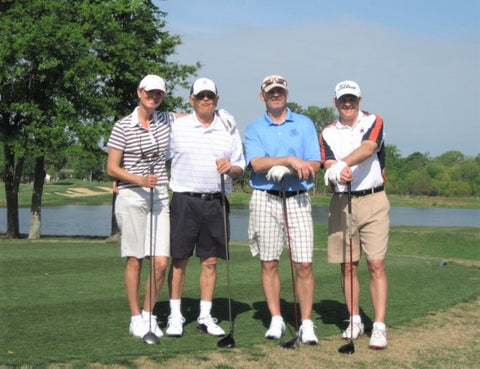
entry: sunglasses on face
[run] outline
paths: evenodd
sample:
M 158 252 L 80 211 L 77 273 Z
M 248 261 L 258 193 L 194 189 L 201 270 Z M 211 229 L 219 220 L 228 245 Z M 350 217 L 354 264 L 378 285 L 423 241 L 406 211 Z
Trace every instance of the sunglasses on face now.
M 203 91 L 194 96 L 196 100 L 202 100 L 205 98 L 210 99 L 208 100 L 213 100 L 216 98 L 216 94 L 210 91 Z
M 357 103 L 359 100 L 360 99 L 354 96 L 343 96 L 338 99 L 338 101 L 339 103 L 344 104 L 348 103 L 353 104 Z
M 287 93 L 287 90 L 283 88 L 279 87 L 275 87 L 273 88 L 267 92 L 264 92 L 268 95 L 274 95 L 276 94 L 283 95 Z
M 145 93 L 150 97 L 162 97 L 164 96 L 164 92 L 159 90 L 154 90 L 146 91 L 145 89 Z
M 276 77 L 273 77 L 264 82 L 263 83 L 261 87 L 262 90 L 274 83 L 277 83 L 285 86 L 286 87 L 287 87 L 287 83 L 285 79 Z

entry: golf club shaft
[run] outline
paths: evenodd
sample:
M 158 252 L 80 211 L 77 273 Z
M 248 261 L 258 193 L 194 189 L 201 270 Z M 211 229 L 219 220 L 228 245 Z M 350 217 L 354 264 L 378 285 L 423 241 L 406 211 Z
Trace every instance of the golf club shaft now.
M 230 258 L 228 243 L 228 229 L 227 218 L 226 201 L 225 184 L 224 175 L 222 174 L 220 175 L 221 183 L 222 209 L 223 217 L 224 232 L 224 236 L 226 256 L 227 292 L 228 296 L 228 311 L 229 315 L 230 329 L 231 333 L 233 333 L 233 322 L 232 318 L 231 297 L 230 270 L 229 266 Z
M 347 182 L 347 194 L 348 210 L 349 246 L 349 253 L 350 261 L 349 259 L 350 267 L 350 325 L 351 329 L 350 330 L 351 340 L 353 340 L 353 295 L 354 297 L 353 290 L 353 261 L 352 238 L 352 205 L 351 182 Z
M 298 328 L 297 305 L 297 297 L 295 284 L 294 271 L 292 251 L 290 239 L 288 220 L 287 207 L 285 184 L 284 178 L 282 178 L 281 183 L 281 190 L 284 218 L 286 233 L 287 243 L 289 252 L 289 256 L 291 277 L 292 289 L 293 293 L 294 313 L 295 330 L 298 332 Z
M 153 303 L 152 299 L 153 295 L 155 280 L 155 267 L 153 251 L 153 205 L 154 189 L 152 186 L 150 189 L 150 241 L 149 239 L 150 245 L 150 299 L 149 304 L 150 302 L 149 326 L 150 332 L 152 332 L 152 323 Z M 150 174 L 154 174 L 154 165 L 153 162 L 150 166 Z

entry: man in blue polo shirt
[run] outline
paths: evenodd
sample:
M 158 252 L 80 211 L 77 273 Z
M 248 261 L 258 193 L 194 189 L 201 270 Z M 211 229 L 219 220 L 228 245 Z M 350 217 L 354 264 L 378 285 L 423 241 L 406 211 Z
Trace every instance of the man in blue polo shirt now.
M 248 125 L 245 135 L 246 162 L 253 169 L 249 184 L 254 188 L 250 202 L 249 239 L 252 256 L 259 255 L 261 262 L 261 279 L 266 302 L 272 317 L 270 326 L 265 335 L 266 339 L 279 339 L 286 333 L 280 305 L 280 280 L 278 272 L 279 260 L 286 242 L 286 233 L 288 233 L 293 260 L 296 272 L 296 290 L 300 305 L 302 323 L 299 330 L 299 335 L 303 343 L 313 345 L 318 343 L 311 316 L 314 292 L 314 278 L 312 266 L 313 252 L 313 227 L 310 198 L 307 190 L 313 187 L 315 174 L 320 170 L 320 151 L 314 124 L 308 117 L 294 113 L 287 107 L 288 90 L 286 80 L 277 74 L 265 78 L 261 85 L 260 99 L 267 105 L 265 114 Z M 283 178 L 285 186 L 285 194 L 287 206 L 288 232 L 285 232 L 285 222 L 281 184 Z

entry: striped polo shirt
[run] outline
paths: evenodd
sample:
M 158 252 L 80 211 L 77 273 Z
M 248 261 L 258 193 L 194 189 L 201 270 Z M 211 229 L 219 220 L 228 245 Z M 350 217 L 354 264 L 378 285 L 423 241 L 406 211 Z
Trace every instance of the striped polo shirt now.
M 159 175 L 157 185 L 168 185 L 168 180 L 167 173 L 165 165 L 165 161 L 169 159 L 169 146 L 170 124 L 169 113 L 154 111 L 153 120 L 150 124 L 150 129 L 146 129 L 140 125 L 138 117 L 138 106 L 131 114 L 119 120 L 115 123 L 106 146 L 123 151 L 121 166 L 131 173 L 143 176 L 150 172 L 150 166 L 154 164 L 154 173 Z M 118 186 L 120 188 L 136 186 L 136 184 L 120 182 Z

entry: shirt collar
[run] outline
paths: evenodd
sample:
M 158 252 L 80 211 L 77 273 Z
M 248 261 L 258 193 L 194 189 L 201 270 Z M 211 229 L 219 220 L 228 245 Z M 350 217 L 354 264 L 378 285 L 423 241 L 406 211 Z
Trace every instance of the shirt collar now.
M 139 118 L 138 115 L 138 111 L 139 107 L 137 106 L 132 113 L 131 126 L 139 126 L 140 124 Z M 158 119 L 158 113 L 155 109 L 153 113 L 153 117 L 152 124 L 154 124 Z
M 195 123 L 196 127 L 202 127 L 206 130 L 219 130 L 220 128 L 225 129 L 223 127 L 223 125 L 218 117 L 218 115 L 216 114 L 214 114 L 214 119 L 208 128 L 204 128 L 206 127 L 198 120 L 196 115 L 194 111 L 192 114 L 193 115 L 193 119 Z M 221 127 L 220 127 L 217 125 L 222 124 Z
M 354 125 L 352 126 L 342 124 L 338 119 L 336 123 L 337 128 L 342 129 L 354 129 L 358 122 L 362 120 L 362 118 L 366 115 L 360 110 L 356 121 Z
M 280 124 L 282 124 L 286 123 L 293 122 L 292 112 L 288 106 L 287 107 L 287 113 L 285 119 L 285 121 Z M 273 122 L 269 115 L 267 111 L 266 111 L 264 115 L 264 117 L 268 125 L 280 125 L 274 122 Z

